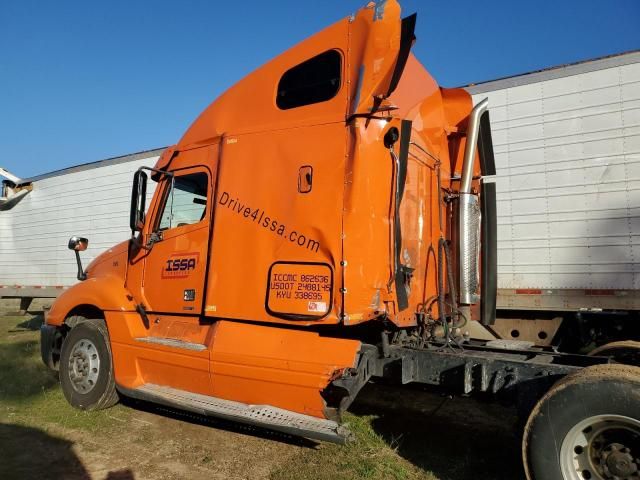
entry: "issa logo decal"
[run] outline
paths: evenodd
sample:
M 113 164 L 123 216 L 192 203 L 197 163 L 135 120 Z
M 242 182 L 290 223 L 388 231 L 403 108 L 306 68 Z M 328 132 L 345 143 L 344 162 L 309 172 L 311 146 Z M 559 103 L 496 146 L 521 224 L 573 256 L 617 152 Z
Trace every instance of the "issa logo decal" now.
M 181 278 L 188 277 L 197 265 L 199 257 L 199 253 L 188 253 L 184 254 L 176 254 L 171 256 L 165 261 L 165 265 L 162 271 L 162 278 Z

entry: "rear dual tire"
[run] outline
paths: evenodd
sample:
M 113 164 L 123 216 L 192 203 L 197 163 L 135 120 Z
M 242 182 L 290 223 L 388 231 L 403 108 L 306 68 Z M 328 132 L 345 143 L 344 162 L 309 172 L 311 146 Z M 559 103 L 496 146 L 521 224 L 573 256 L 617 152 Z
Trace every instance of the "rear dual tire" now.
M 640 366 L 640 342 L 629 340 L 613 342 L 600 346 L 589 352 L 588 356 L 601 356 L 610 358 L 611 362 L 622 364 Z
M 640 480 L 640 368 L 626 365 L 609 364 L 589 367 L 567 376 L 552 387 L 538 403 L 530 415 L 525 428 L 523 443 L 523 458 L 528 480 Z
M 76 324 L 69 332 L 64 340 L 61 351 L 59 377 L 64 396 L 73 407 L 84 410 L 97 410 L 107 408 L 117 403 L 119 398 L 116 390 L 108 332 L 104 321 L 100 319 L 86 319 Z

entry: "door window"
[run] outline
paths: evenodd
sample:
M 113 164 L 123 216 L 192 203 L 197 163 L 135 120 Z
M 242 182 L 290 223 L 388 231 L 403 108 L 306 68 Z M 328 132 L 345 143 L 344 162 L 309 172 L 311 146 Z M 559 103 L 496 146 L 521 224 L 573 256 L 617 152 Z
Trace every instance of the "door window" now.
M 169 229 L 197 223 L 203 220 L 206 214 L 206 209 L 208 189 L 208 177 L 206 173 L 200 172 L 174 177 L 173 184 L 169 186 L 169 189 L 165 197 L 164 205 L 162 214 L 160 218 L 159 229 L 160 231 Z

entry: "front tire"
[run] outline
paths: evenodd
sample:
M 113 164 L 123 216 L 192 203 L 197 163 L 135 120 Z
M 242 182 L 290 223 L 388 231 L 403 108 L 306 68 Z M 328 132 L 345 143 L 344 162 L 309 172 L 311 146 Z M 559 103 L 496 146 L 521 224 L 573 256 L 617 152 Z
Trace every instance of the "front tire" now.
M 528 480 L 640 480 L 640 368 L 633 366 L 610 364 L 589 367 L 567 376 L 553 386 L 534 408 L 526 424 L 523 441 L 523 458 Z
M 65 397 L 72 406 L 84 410 L 97 410 L 107 408 L 117 403 L 118 399 L 113 372 L 112 359 L 107 328 L 103 320 L 99 319 L 89 319 L 77 324 L 73 327 L 64 340 L 61 351 L 60 360 L 60 382 Z

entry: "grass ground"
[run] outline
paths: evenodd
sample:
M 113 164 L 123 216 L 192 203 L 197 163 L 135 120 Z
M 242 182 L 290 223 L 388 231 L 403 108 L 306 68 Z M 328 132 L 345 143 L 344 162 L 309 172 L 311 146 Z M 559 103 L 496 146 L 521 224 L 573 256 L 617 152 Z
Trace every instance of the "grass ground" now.
M 454 400 L 408 391 L 398 397 L 396 391 L 374 386 L 345 418 L 357 441 L 344 446 L 313 442 L 130 401 L 100 412 L 84 412 L 73 409 L 66 403 L 56 379 L 41 363 L 39 351 L 39 317 L 0 317 L 0 480 L 29 478 L 114 480 L 169 479 L 223 479 L 320 480 L 327 479 L 416 480 L 521 479 L 517 440 L 512 431 L 511 419 L 500 406 L 480 406 L 466 399 Z

